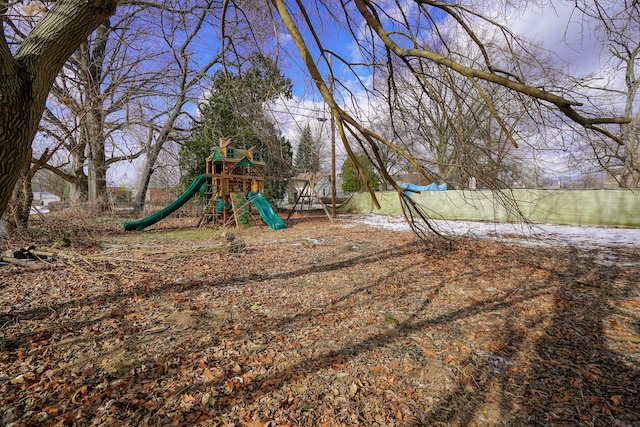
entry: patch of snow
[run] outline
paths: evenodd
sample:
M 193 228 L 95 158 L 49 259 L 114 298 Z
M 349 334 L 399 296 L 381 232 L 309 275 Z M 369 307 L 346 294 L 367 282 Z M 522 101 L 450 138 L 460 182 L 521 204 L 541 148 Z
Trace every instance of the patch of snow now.
M 526 246 L 545 246 L 549 247 L 568 246 L 578 247 L 587 249 L 624 247 L 633 248 L 640 248 L 640 229 L 632 228 L 622 228 L 537 224 L 476 222 L 472 221 L 457 221 L 431 220 L 432 226 L 444 235 L 453 237 L 458 236 L 465 236 L 513 243 Z M 403 215 L 389 215 L 367 214 L 346 217 L 348 221 L 358 222 L 374 227 L 389 230 L 410 232 L 411 230 Z
M 301 239 L 310 242 L 311 244 L 318 245 L 322 244 L 322 241 L 320 240 L 308 237 L 305 237 Z
M 31 206 L 30 210 L 30 214 L 44 214 L 49 212 L 49 208 L 46 206 Z

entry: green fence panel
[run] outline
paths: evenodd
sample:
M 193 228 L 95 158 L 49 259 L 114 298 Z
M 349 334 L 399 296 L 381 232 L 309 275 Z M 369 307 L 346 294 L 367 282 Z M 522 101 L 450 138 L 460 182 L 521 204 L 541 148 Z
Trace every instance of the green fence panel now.
M 486 190 L 471 191 L 467 190 L 425 191 L 409 195 L 430 218 L 437 219 L 506 222 L 526 220 L 535 223 L 603 226 L 640 227 L 640 193 L 639 189 L 595 190 L 540 190 L 519 189 L 494 192 Z M 337 208 L 339 212 L 394 214 L 401 214 L 402 210 L 398 194 L 394 192 L 377 192 L 376 196 L 381 206 L 380 210 L 375 208 L 371 196 L 367 193 L 357 193 Z

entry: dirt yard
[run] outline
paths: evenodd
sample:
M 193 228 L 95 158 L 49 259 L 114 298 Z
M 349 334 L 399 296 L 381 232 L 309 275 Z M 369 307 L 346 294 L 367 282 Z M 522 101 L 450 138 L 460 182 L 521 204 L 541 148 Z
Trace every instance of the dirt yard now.
M 71 245 L 52 250 L 44 269 L 0 264 L 0 424 L 10 426 L 52 425 L 105 426 L 574 426 L 639 426 L 640 418 L 640 249 L 612 249 L 606 265 L 594 250 L 526 248 L 488 241 L 420 241 L 410 233 L 370 228 L 344 217 L 333 225 L 321 214 L 296 214 L 285 230 L 271 231 L 263 225 L 245 230 L 196 230 L 197 219 L 168 219 L 142 232 L 122 233 L 116 220 L 57 216 L 35 225 L 30 234 L 0 242 L 2 251 L 33 245 L 44 253 L 66 236 Z

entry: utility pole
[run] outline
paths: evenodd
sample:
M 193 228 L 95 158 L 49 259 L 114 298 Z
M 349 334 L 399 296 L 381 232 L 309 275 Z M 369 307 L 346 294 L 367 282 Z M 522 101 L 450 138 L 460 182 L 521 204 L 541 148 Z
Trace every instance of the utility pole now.
M 336 160 L 335 137 L 335 118 L 332 110 L 331 113 L 331 180 L 331 215 L 334 219 L 336 216 Z M 329 54 L 329 70 L 330 88 L 331 94 L 333 97 L 334 85 L 334 80 L 332 68 L 332 56 L 333 55 Z

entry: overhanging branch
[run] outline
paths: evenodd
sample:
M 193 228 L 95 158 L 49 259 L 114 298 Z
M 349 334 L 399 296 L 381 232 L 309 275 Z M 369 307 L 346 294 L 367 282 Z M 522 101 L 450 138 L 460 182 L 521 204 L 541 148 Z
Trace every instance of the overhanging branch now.
M 606 130 L 596 126 L 600 124 L 616 124 L 629 123 L 630 119 L 625 117 L 605 117 L 594 119 L 584 117 L 571 107 L 583 105 L 582 103 L 570 100 L 529 85 L 489 72 L 466 66 L 456 62 L 447 57 L 428 50 L 413 48 L 407 49 L 400 46 L 390 37 L 389 32 L 385 30 L 381 23 L 370 10 L 371 5 L 365 0 L 354 0 L 355 5 L 365 20 L 368 26 L 374 30 L 385 46 L 401 58 L 410 57 L 427 59 L 451 69 L 471 79 L 475 78 L 500 85 L 538 100 L 550 103 L 554 105 L 571 120 L 588 129 L 593 130 L 613 139 L 616 143 L 623 144 L 620 139 Z

